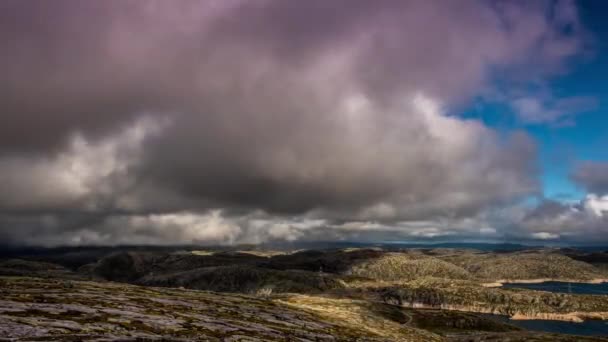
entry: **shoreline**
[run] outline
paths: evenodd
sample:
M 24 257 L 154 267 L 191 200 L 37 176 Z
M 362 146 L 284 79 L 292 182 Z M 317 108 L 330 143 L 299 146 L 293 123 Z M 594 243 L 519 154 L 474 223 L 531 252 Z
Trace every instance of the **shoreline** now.
M 412 309 L 425 309 L 457 311 L 464 312 L 505 316 L 509 317 L 510 320 L 537 320 L 560 321 L 579 323 L 583 323 L 587 320 L 597 320 L 608 321 L 608 312 L 604 312 L 600 311 L 596 312 L 582 312 L 578 311 L 565 313 L 555 313 L 541 312 L 532 314 L 517 312 L 511 315 L 505 314 L 494 308 L 481 307 L 477 306 L 457 305 L 443 304 L 436 306 L 415 302 L 411 303 L 405 303 L 400 306 Z
M 494 282 L 484 283 L 480 284 L 484 287 L 488 287 L 492 288 L 497 287 L 501 287 L 507 284 L 537 284 L 547 282 L 560 282 L 569 283 L 592 284 L 597 284 L 608 283 L 608 278 L 597 278 L 586 280 L 580 280 L 552 278 L 540 278 L 536 279 L 504 279 L 498 280 Z
M 531 315 L 527 314 L 516 313 L 509 318 L 512 320 L 540 320 L 563 321 L 567 321 L 577 323 L 583 323 L 588 320 L 601 320 L 603 321 L 608 320 L 608 312 L 572 312 L 570 313 L 561 314 L 559 313 L 539 313 Z

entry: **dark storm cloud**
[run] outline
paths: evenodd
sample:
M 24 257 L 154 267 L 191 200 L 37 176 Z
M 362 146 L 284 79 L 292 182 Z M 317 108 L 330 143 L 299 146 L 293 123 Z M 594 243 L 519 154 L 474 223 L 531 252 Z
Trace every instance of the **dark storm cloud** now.
M 0 13 L 0 73 L 0 181 L 5 189 L 0 197 L 0 230 L 27 243 L 90 243 L 194 241 L 233 242 L 299 238 L 320 227 L 336 231 L 376 229 L 420 236 L 463 233 L 466 223 L 492 207 L 508 205 L 539 192 L 534 141 L 521 132 L 504 138 L 479 122 L 448 115 L 472 97 L 492 88 L 490 69 L 526 73 L 532 80 L 561 70 L 565 60 L 581 50 L 580 25 L 572 2 L 554 2 L 328 1 L 3 1 Z M 491 231 L 485 223 L 477 229 Z
M 1 98 L 0 102 L 1 120 L 0 149 L 5 152 L 18 152 L 23 151 L 38 152 L 57 147 L 66 140 L 68 135 L 77 129 L 89 132 L 102 131 L 117 127 L 125 118 L 141 109 L 137 99 L 141 97 L 136 81 L 127 79 L 124 72 L 112 67 L 103 41 L 112 17 L 108 7 L 99 2 L 61 1 L 54 2 L 42 1 L 4 1 L 0 6 L 0 38 L 3 42 L 0 66 L 3 76 L 0 85 Z
M 212 1 L 206 2 L 186 1 L 175 4 L 160 2 L 115 1 L 89 2 L 63 0 L 50 2 L 9 0 L 2 3 L 0 34 L 3 44 L 0 62 L 3 71 L 1 108 L 3 115 L 0 147 L 10 150 L 46 148 L 62 143 L 69 132 L 80 129 L 89 133 L 113 128 L 141 111 L 208 111 L 205 95 L 215 96 L 205 83 L 242 82 L 231 68 L 252 70 L 265 58 L 279 76 L 284 68 L 290 69 L 312 64 L 327 54 L 340 54 L 351 45 L 361 44 L 366 46 L 355 50 L 354 75 L 365 89 L 378 95 L 402 87 L 421 89 L 448 98 L 470 92 L 483 78 L 483 63 L 503 64 L 517 62 L 537 45 L 543 50 L 543 62 L 553 63 L 576 47 L 578 41 L 570 37 L 554 37 L 560 21 L 545 22 L 543 9 L 535 5 L 515 6 L 506 2 L 495 9 L 475 1 L 457 4 L 417 1 L 306 1 L 264 1 L 258 2 Z M 256 85 L 255 78 L 241 85 L 243 92 Z M 20 134 L 34 128 L 37 134 Z M 527 32 L 519 32 L 519 24 L 526 28 Z M 251 63 L 251 68 L 243 67 L 240 63 Z M 474 35 L 475 46 L 470 44 Z

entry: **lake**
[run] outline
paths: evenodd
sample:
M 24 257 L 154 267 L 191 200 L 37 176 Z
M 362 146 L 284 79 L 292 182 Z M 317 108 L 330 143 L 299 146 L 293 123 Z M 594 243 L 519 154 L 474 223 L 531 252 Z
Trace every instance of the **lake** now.
M 551 282 L 535 283 L 508 283 L 503 285 L 503 288 L 519 288 L 543 291 L 565 293 L 581 294 L 604 295 L 608 295 L 608 283 L 591 284 L 581 283 L 573 283 L 550 281 Z
M 543 320 L 511 320 L 508 316 L 494 315 L 487 314 L 486 317 L 513 325 L 520 327 L 527 330 L 576 335 L 587 336 L 608 336 L 608 321 L 591 320 L 580 323 L 563 321 Z
M 488 315 L 492 318 L 529 330 L 568 334 L 592 336 L 608 336 L 608 321 L 590 320 L 581 323 L 561 321 L 545 320 L 511 320 L 506 316 Z M 608 295 L 608 283 L 591 284 L 581 283 L 572 283 L 551 281 L 540 283 L 508 283 L 503 285 L 503 288 L 518 288 L 551 292 L 581 294 L 602 295 Z

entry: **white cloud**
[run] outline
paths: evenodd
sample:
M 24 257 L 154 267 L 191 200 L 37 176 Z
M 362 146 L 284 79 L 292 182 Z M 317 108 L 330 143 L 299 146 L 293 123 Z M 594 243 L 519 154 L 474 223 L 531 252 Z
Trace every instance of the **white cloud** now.
M 598 217 L 608 216 L 608 195 L 603 196 L 599 196 L 594 194 L 589 194 L 585 199 L 584 203 L 584 207 L 587 211 L 592 213 Z
M 532 236 L 533 238 L 543 240 L 552 240 L 557 239 L 561 236 L 558 234 L 546 232 L 536 232 L 538 233 L 533 233 Z
M 591 111 L 598 107 L 598 103 L 597 99 L 587 96 L 578 96 L 562 98 L 555 98 L 545 95 L 546 96 L 530 97 L 532 96 L 520 97 L 512 100 L 510 104 L 518 117 L 525 123 L 538 124 L 546 123 L 561 124 L 570 124 L 572 119 L 575 115 Z
M 154 214 L 143 216 L 134 216 L 126 218 L 126 226 L 130 231 L 147 233 L 149 231 L 156 232 L 156 234 L 167 239 L 167 243 L 205 243 L 234 243 L 241 233 L 241 228 L 236 224 L 230 220 L 223 217 L 220 210 L 211 210 L 209 213 L 199 214 L 187 212 L 182 212 L 166 214 Z M 128 235 L 129 231 L 122 234 Z
M 129 168 L 137 163 L 144 140 L 159 132 L 164 124 L 160 121 L 143 118 L 113 135 L 97 140 L 88 139 L 80 134 L 73 134 L 64 150 L 51 157 L 30 156 L 18 157 L 11 156 L 5 157 L 0 156 L 0 180 L 5 196 L 0 196 L 0 207 L 26 210 L 32 208 L 39 210 L 70 209 L 96 210 L 98 205 L 108 197 L 114 197 L 118 191 L 117 186 L 125 186 L 124 182 L 128 176 Z

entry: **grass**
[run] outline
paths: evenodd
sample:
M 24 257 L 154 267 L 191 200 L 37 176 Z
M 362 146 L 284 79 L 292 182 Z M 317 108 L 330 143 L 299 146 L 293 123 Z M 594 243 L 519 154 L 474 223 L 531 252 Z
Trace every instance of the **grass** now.
M 312 312 L 331 322 L 349 322 L 349 325 L 358 326 L 372 334 L 384 337 L 392 341 L 427 341 L 429 342 L 442 340 L 439 336 L 424 330 L 415 328 L 408 327 L 403 324 L 410 320 L 402 314 L 400 309 L 387 305 L 359 300 L 325 297 L 301 295 L 292 295 L 277 301 L 301 310 Z

